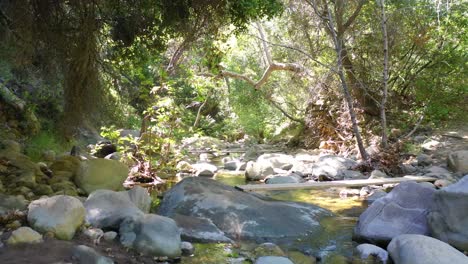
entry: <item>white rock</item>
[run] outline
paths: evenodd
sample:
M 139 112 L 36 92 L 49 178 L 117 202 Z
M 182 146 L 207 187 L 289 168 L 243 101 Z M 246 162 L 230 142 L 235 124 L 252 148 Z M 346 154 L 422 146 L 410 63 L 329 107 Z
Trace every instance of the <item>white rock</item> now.
M 53 232 L 56 238 L 64 240 L 71 240 L 73 237 L 78 227 L 82 225 L 84 221 L 86 212 L 84 207 L 81 201 L 74 197 L 62 195 L 53 196 L 53 197 L 36 200 L 30 203 L 29 208 L 28 216 L 27 218 L 30 225 L 36 230 L 43 233 L 48 232 Z
M 395 264 L 468 264 L 468 257 L 448 244 L 436 239 L 423 235 L 409 234 L 405 234 L 393 238 L 387 248 L 388 252 L 393 260 Z

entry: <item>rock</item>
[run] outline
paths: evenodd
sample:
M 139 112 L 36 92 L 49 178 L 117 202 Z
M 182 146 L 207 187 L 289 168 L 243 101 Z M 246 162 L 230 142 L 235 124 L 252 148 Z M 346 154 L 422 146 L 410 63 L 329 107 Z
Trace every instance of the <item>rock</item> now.
M 317 262 L 316 258 L 312 256 L 309 256 L 297 251 L 290 251 L 287 253 L 287 257 L 295 264 L 316 264 Z
M 178 171 L 189 172 L 195 169 L 191 166 L 191 164 L 185 161 L 181 161 L 177 163 L 176 168 Z
M 96 244 L 98 244 L 101 238 L 103 237 L 104 233 L 102 229 L 96 228 L 88 228 L 83 231 L 83 234 L 90 239 Z
M 377 259 L 381 261 L 381 263 L 386 264 L 388 261 L 388 255 L 387 251 L 381 248 L 371 244 L 360 244 L 356 249 L 361 259 L 366 260 L 371 256 L 373 256 L 377 258 Z
M 351 180 L 362 179 L 366 179 L 369 177 L 367 177 L 360 172 L 358 171 L 349 170 L 346 170 L 342 171 L 344 181 L 345 180 Z
M 104 240 L 109 241 L 113 241 L 117 236 L 118 235 L 117 232 L 111 231 L 107 231 L 109 232 L 105 232 L 103 236 Z
M 381 198 L 386 196 L 388 194 L 385 191 L 381 190 L 373 190 L 370 195 L 366 197 L 366 199 L 365 200 L 369 203 L 367 204 L 371 204 L 377 200 Z
M 349 170 L 356 166 L 357 166 L 357 162 L 353 160 L 337 156 L 329 155 L 325 156 L 319 157 L 319 161 L 312 166 L 312 176 L 319 179 L 323 178 L 333 180 L 343 180 L 345 177 L 345 171 Z
M 224 163 L 224 168 L 225 170 L 229 170 L 233 171 L 238 170 L 239 166 L 240 168 L 241 162 L 238 160 L 230 160 L 232 161 L 228 161 Z
M 74 197 L 62 195 L 59 195 L 48 198 L 44 198 L 31 202 L 29 209 L 27 218 L 30 225 L 36 230 L 42 233 L 50 232 L 54 234 L 56 238 L 64 240 L 71 240 L 76 232 L 77 228 L 81 226 L 84 221 L 86 211 L 81 201 Z
M 426 136 L 425 138 L 424 136 L 420 142 L 424 142 L 421 146 L 422 150 L 427 151 L 433 151 L 437 149 L 441 143 L 441 142 L 432 139 L 426 140 Z
M 181 247 L 182 255 L 187 256 L 191 256 L 195 252 L 195 248 L 190 242 L 184 241 L 182 242 L 181 243 Z
M 252 146 L 254 147 L 250 147 L 241 157 L 241 161 L 247 162 L 251 161 L 255 161 L 260 155 L 260 151 L 258 147 L 256 146 Z
M 265 160 L 263 160 L 259 162 L 249 161 L 246 166 L 245 172 L 245 176 L 247 180 L 254 181 L 262 180 L 266 178 L 267 176 L 272 175 L 274 174 L 274 170 L 270 162 Z
M 104 229 L 108 228 L 113 229 L 118 229 L 122 221 L 127 218 L 134 217 L 142 217 L 144 213 L 131 199 L 128 193 L 129 191 L 116 192 L 108 190 L 98 190 L 91 193 L 84 204 L 86 211 L 86 221 L 95 227 Z
M 43 240 L 42 235 L 35 231 L 29 227 L 21 227 L 12 232 L 11 236 L 7 239 L 6 243 L 9 245 L 13 245 L 27 243 L 39 243 L 43 242 Z
M 264 154 L 258 157 L 257 162 L 261 162 L 268 161 L 271 165 L 274 168 L 278 168 L 282 169 L 284 167 L 288 167 L 292 168 L 292 167 L 296 161 L 295 160 L 291 155 L 282 154 L 278 153 L 270 153 L 268 154 Z
M 299 183 L 304 182 L 303 178 L 300 176 L 294 173 L 292 173 L 288 175 L 280 175 L 270 176 L 265 179 L 265 183 L 270 184 L 274 184 L 293 183 Z
M 433 162 L 432 157 L 426 154 L 421 154 L 417 156 L 418 167 L 419 166 L 430 166 Z
M 402 164 L 401 163 L 400 168 L 403 174 L 412 174 L 416 172 L 417 172 L 417 168 L 412 165 L 408 164 Z
M 395 264 L 468 264 L 468 257 L 449 245 L 439 240 L 427 236 L 415 234 L 404 234 L 393 238 L 387 248 L 388 252 L 393 260 Z
M 50 195 L 54 192 L 52 188 L 48 185 L 42 184 L 38 184 L 34 189 L 34 193 L 37 195 Z
M 28 205 L 28 201 L 21 195 L 17 195 L 17 196 L 2 194 L 0 192 L 0 207 L 6 209 L 6 211 L 15 210 L 19 210 L 21 211 L 26 209 Z
M 436 180 L 434 183 L 435 186 L 440 189 L 441 188 L 447 187 L 448 186 L 452 184 L 453 183 L 447 180 L 439 179 L 440 180 Z
M 125 129 L 120 129 L 118 130 L 119 134 L 119 137 L 123 138 L 124 137 L 136 138 L 140 137 L 140 132 L 139 130 Z
M 468 150 L 459 150 L 461 151 L 456 151 L 449 154 L 447 161 L 448 167 L 455 172 L 460 173 L 463 175 L 468 174 Z
M 114 152 L 104 157 L 105 159 L 109 159 L 119 161 L 121 160 L 122 156 L 119 152 Z
M 125 191 L 119 192 L 123 195 L 128 195 L 129 198 L 132 203 L 136 205 L 139 209 L 145 213 L 149 213 L 152 201 L 147 189 L 144 188 L 140 186 L 136 186 L 131 189 L 127 191 Z
M 110 258 L 102 256 L 92 248 L 89 247 L 84 245 L 78 245 L 73 248 L 72 253 L 72 259 L 76 261 L 77 261 L 78 264 L 112 264 L 114 263 Z
M 384 172 L 380 170 L 373 170 L 370 175 L 369 179 L 379 179 L 388 178 L 387 174 Z
M 67 177 L 71 178 L 75 176 L 79 168 L 81 162 L 79 158 L 74 156 L 67 155 L 55 160 L 48 168 L 52 171 L 54 176 L 56 176 L 61 172 L 68 172 Z
M 360 240 L 369 241 L 375 244 L 384 244 L 389 242 L 392 238 L 402 234 L 429 234 L 429 229 L 426 218 L 433 200 L 435 190 L 432 188 L 425 187 L 413 182 L 403 182 L 398 185 L 389 193 L 384 197 L 377 200 L 371 204 L 369 208 L 360 215 L 354 234 L 356 239 Z
M 0 149 L 2 149 L 6 151 L 9 151 L 17 153 L 21 153 L 21 149 L 22 149 L 21 145 L 17 142 L 13 140 L 3 140 L 0 145 Z
M 207 243 L 234 243 L 231 239 L 227 237 L 225 233 L 218 228 L 210 219 L 187 216 L 177 214 L 172 216 L 172 218 L 177 224 L 181 232 L 181 238 L 194 242 Z
M 263 243 L 254 249 L 254 254 L 256 258 L 264 256 L 285 256 L 285 254 L 283 250 L 280 247 L 273 243 Z
M 195 176 L 204 177 L 213 177 L 217 171 L 218 169 L 215 165 L 207 163 L 196 163 L 198 164 L 193 164 L 192 166 L 195 171 Z
M 174 220 L 169 218 L 153 214 L 147 214 L 139 218 L 127 218 L 121 223 L 119 231 L 121 243 L 125 246 L 134 248 L 141 253 L 156 256 L 166 256 L 172 258 L 181 256 L 181 245 L 180 232 Z
M 432 236 L 463 250 L 468 250 L 468 209 L 468 174 L 458 182 L 447 187 L 438 190 L 435 194 L 433 207 L 431 212 L 428 216 L 428 220 Z
M 301 236 L 308 232 L 320 231 L 320 226 L 319 222 L 323 217 L 332 215 L 329 211 L 313 205 L 301 203 L 265 200 L 259 197 L 238 190 L 211 179 L 193 177 L 182 180 L 166 193 L 157 213 L 168 217 L 185 216 L 208 219 L 220 230 L 230 238 L 258 240 L 288 238 Z
M 257 259 L 254 264 L 294 264 L 292 261 L 285 257 L 275 256 L 264 256 Z
M 75 182 L 78 187 L 84 190 L 88 194 L 98 189 L 119 190 L 123 190 L 123 183 L 127 177 L 129 172 L 127 166 L 119 162 L 114 160 L 104 159 L 91 159 L 93 160 L 83 161 L 80 167 L 75 178 Z
M 117 148 L 115 145 L 108 141 L 102 141 L 97 143 L 92 154 L 96 157 L 99 158 L 103 158 L 113 153 L 117 152 Z

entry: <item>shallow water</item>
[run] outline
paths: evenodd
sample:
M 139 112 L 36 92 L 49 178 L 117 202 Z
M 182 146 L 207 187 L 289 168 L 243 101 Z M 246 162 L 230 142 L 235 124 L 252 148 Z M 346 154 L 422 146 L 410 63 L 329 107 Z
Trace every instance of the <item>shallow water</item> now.
M 323 219 L 321 223 L 323 230 L 313 236 L 293 241 L 286 242 L 280 245 L 285 252 L 292 251 L 299 251 L 308 255 L 312 255 L 321 259 L 321 263 L 345 263 L 346 257 L 350 257 L 356 245 L 352 240 L 352 233 L 358 217 L 365 210 L 366 206 L 361 199 L 351 197 L 345 198 L 340 198 L 338 189 L 329 189 L 327 190 L 306 190 L 284 191 L 272 191 L 258 192 L 260 194 L 274 199 L 310 203 L 325 208 L 333 212 L 335 216 Z M 230 263 L 230 259 L 239 257 L 239 255 L 245 255 L 245 252 L 252 251 L 255 247 L 253 243 L 239 242 L 236 246 L 221 244 L 195 244 L 196 251 L 194 256 L 190 257 L 184 257 L 181 263 L 195 264 Z M 231 186 L 246 184 L 243 173 L 222 171 L 217 174 L 215 178 L 219 181 Z

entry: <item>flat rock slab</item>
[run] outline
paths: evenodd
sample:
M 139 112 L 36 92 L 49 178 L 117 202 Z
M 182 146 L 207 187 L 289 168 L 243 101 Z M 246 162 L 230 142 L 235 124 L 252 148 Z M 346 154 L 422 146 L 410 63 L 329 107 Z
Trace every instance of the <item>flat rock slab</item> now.
M 308 233 L 312 234 L 321 229 L 319 222 L 324 217 L 333 215 L 329 211 L 313 205 L 302 203 L 266 200 L 250 194 L 242 192 L 214 180 L 196 177 L 184 179 L 167 192 L 162 200 L 158 214 L 170 217 L 176 217 L 187 216 L 195 218 L 207 219 L 227 236 L 231 239 L 247 239 L 265 242 L 264 240 L 297 237 L 301 237 Z

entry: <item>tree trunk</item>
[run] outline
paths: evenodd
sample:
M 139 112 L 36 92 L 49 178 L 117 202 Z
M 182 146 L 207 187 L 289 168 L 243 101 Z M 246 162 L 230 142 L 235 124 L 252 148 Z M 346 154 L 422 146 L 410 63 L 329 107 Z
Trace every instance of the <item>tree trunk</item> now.
M 332 15 L 328 6 L 327 5 L 326 10 L 328 18 L 327 24 L 329 28 L 329 32 L 331 33 L 337 56 L 337 72 L 339 76 L 341 83 L 345 99 L 347 103 L 348 109 L 352 123 L 353 130 L 356 142 L 357 145 L 362 158 L 364 161 L 368 161 L 369 157 L 364 147 L 357 122 L 356 114 L 354 110 L 353 100 L 348 87 L 343 69 L 342 54 L 343 41 L 342 36 L 338 37 L 335 28 Z
M 385 4 L 385 0 L 381 0 L 382 24 L 383 42 L 384 59 L 383 66 L 383 93 L 380 105 L 381 124 L 382 132 L 381 144 L 383 148 L 387 148 L 388 146 L 387 128 L 386 113 L 386 108 L 385 110 L 388 94 L 388 54 L 388 40 L 386 24 Z

